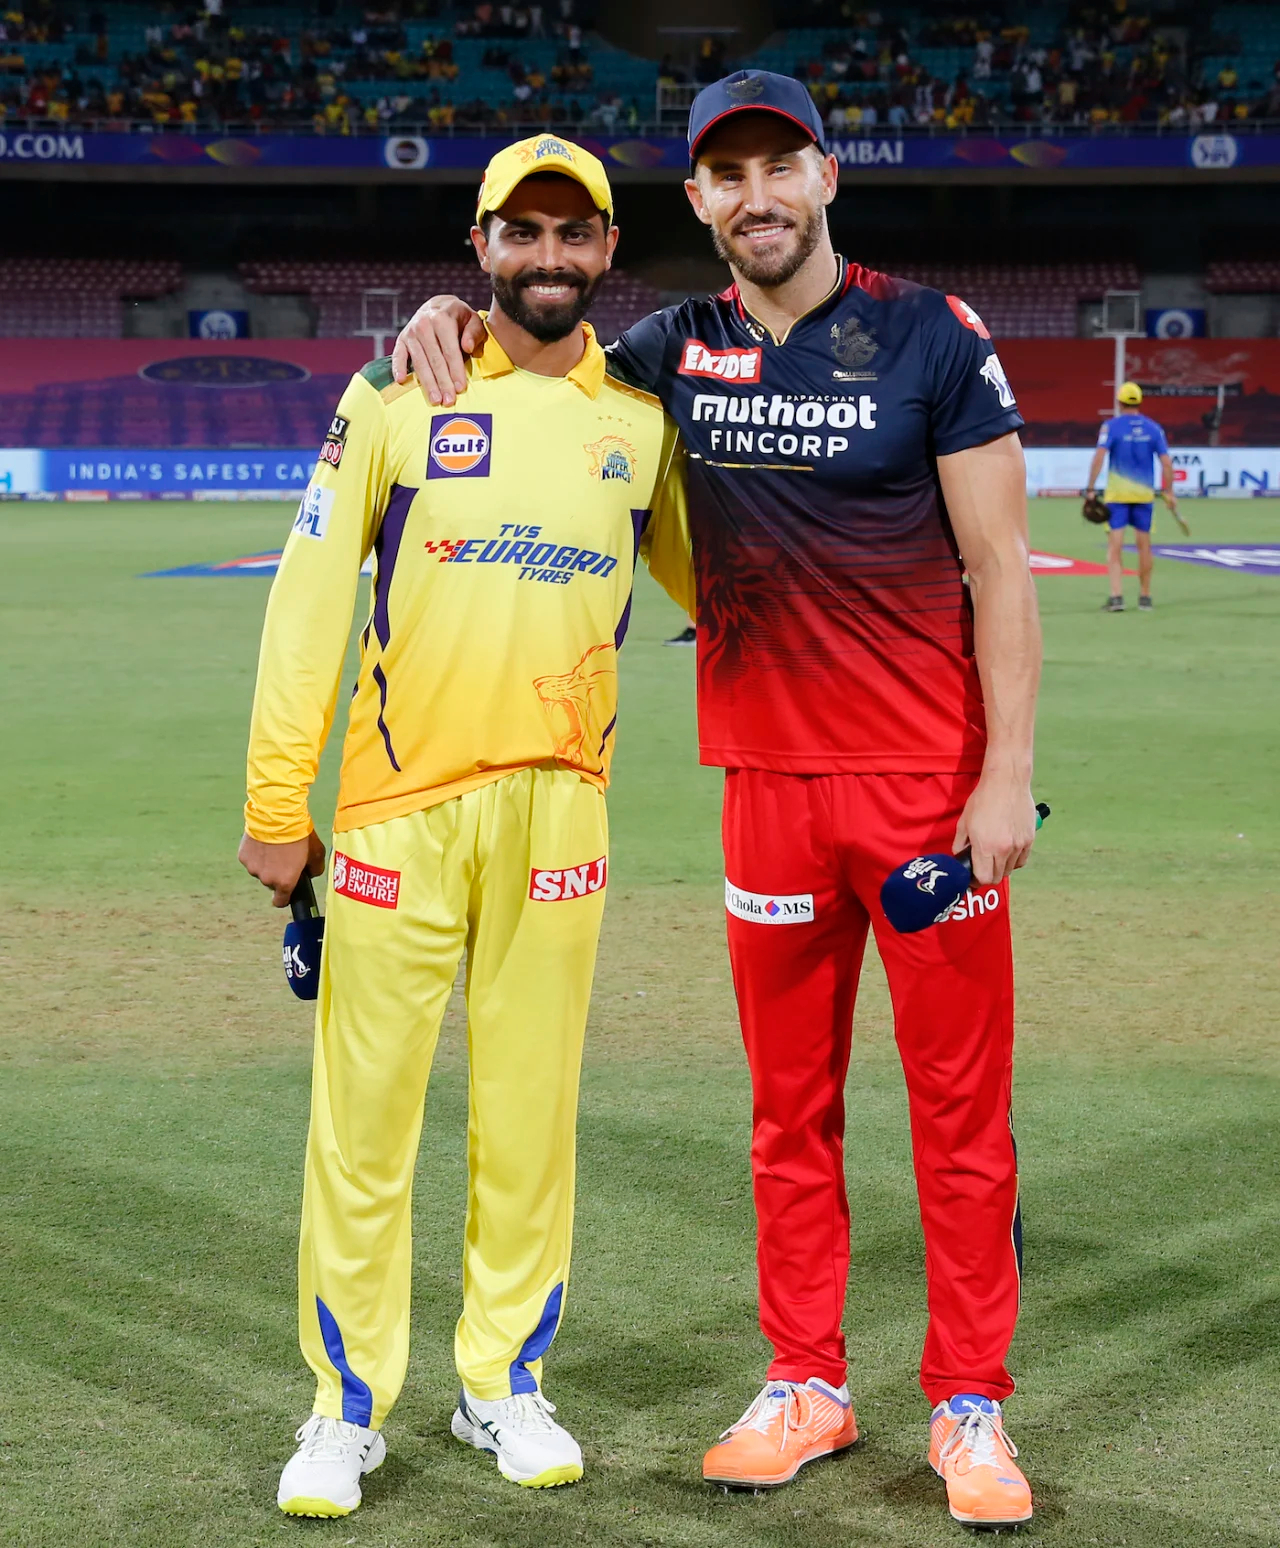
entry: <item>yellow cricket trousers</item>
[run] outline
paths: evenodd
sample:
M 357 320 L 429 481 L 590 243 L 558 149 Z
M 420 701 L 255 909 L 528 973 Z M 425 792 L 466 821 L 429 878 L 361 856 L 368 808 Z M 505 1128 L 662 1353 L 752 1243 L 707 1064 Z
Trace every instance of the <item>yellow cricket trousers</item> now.
M 300 1346 L 318 1381 L 315 1412 L 380 1428 L 403 1386 L 410 1346 L 411 1191 L 427 1082 L 441 1021 L 465 946 L 469 1060 L 469 1191 L 463 1255 L 463 1308 L 454 1339 L 457 1368 L 468 1393 L 488 1400 L 538 1388 L 545 1353 L 559 1324 L 569 1271 L 574 1193 L 576 1115 L 582 1047 L 607 877 L 607 821 L 604 794 L 572 772 L 551 765 L 525 769 L 426 811 L 335 836 L 319 994 L 300 1248 Z

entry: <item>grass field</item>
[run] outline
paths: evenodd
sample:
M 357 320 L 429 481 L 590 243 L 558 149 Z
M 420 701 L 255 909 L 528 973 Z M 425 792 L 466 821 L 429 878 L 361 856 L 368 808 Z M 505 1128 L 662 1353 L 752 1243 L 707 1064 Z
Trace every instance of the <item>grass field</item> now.
M 767 1499 L 713 1494 L 700 1484 L 700 1453 L 756 1392 L 766 1356 L 755 1323 L 747 1093 L 723 949 L 715 774 L 694 761 L 691 652 L 660 648 L 677 615 L 644 577 L 625 661 L 612 883 L 583 1091 L 579 1228 L 569 1313 L 548 1365 L 548 1390 L 587 1451 L 584 1485 L 530 1497 L 448 1436 L 464 1181 L 465 1065 L 455 1003 L 433 1077 L 417 1193 L 416 1336 L 409 1385 L 387 1429 L 391 1453 L 354 1518 L 326 1525 L 286 1521 L 274 1509 L 275 1479 L 311 1397 L 295 1338 L 293 1267 L 308 1084 L 309 1014 L 287 994 L 279 968 L 280 919 L 235 864 L 247 715 L 266 583 L 259 579 L 138 579 L 143 571 L 270 548 L 289 518 L 280 506 L 3 506 L 5 839 L 0 1167 L 0 1537 L 24 1548 L 237 1548 L 292 1540 L 385 1548 L 415 1545 L 940 1545 L 960 1538 L 924 1459 L 926 1408 L 914 1380 L 925 1312 L 904 1099 L 878 966 L 868 967 L 850 1076 L 848 1165 L 855 1220 L 848 1328 L 863 1446 Z M 1103 581 L 1053 576 L 1039 582 L 1048 644 L 1037 789 L 1055 813 L 1015 891 L 1021 1006 L 1017 1109 L 1027 1250 L 1024 1313 L 1012 1360 L 1021 1388 L 1007 1410 L 1039 1503 L 1029 1542 L 1164 1548 L 1280 1544 L 1280 1079 L 1276 1040 L 1280 581 L 1162 562 L 1154 615 L 1102 616 Z M 1280 539 L 1280 501 L 1191 506 L 1198 538 L 1223 542 Z M 1097 559 L 1101 540 L 1065 502 L 1035 504 L 1036 546 Z M 332 758 L 317 815 L 332 808 Z

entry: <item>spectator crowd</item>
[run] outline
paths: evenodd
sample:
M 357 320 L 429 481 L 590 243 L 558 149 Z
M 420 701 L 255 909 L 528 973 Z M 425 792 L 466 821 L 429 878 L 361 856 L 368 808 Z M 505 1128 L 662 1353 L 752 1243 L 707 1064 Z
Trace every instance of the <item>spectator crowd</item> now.
M 442 12 L 442 0 L 413 0 L 342 21 L 332 5 L 326 22 L 299 8 L 297 28 L 266 26 L 218 0 L 187 11 L 179 4 L 155 8 L 132 51 L 113 48 L 109 7 L 90 9 L 60 0 L 13 0 L 14 8 L 0 13 L 0 119 L 89 125 L 143 122 L 218 130 L 232 124 L 346 134 L 404 127 L 478 130 L 529 125 L 629 132 L 651 118 L 652 103 L 598 88 L 585 32 L 591 0 L 473 0 L 471 10 Z M 1239 39 L 1215 50 L 1209 5 L 1197 26 L 1165 26 L 1137 0 L 1074 0 L 1052 42 L 1035 39 L 1013 10 L 998 5 L 931 14 L 911 36 L 892 8 L 859 10 L 848 0 L 780 0 L 779 25 L 826 27 L 830 33 L 815 56 L 797 59 L 790 68 L 809 88 L 832 133 L 933 127 L 953 130 L 1018 124 L 1103 128 L 1111 124 L 1190 128 L 1280 117 L 1280 62 L 1263 82 L 1241 79 L 1233 62 Z M 706 83 L 730 69 L 722 38 L 708 36 L 682 61 L 664 57 L 655 75 L 660 83 Z M 944 48 L 963 62 L 941 71 L 934 52 Z M 74 57 L 49 63 L 47 44 L 59 44 Z M 479 72 L 473 40 L 484 41 Z M 458 44 L 472 65 L 465 78 Z
M 587 124 L 605 131 L 640 123 L 640 106 L 594 88 L 594 71 L 584 39 L 584 0 L 547 0 L 546 4 L 515 5 L 484 0 L 411 46 L 405 20 L 439 17 L 436 0 L 367 13 L 355 24 L 312 25 L 291 31 L 240 21 L 217 0 L 187 14 L 159 13 L 145 27 L 140 51 L 119 53 L 111 49 L 108 14 L 101 8 L 87 15 L 87 32 L 74 32 L 71 7 L 40 0 L 0 17 L 0 123 L 20 119 L 84 125 L 138 121 L 216 129 L 231 125 L 311 129 L 316 133 L 345 134 L 411 125 L 438 129 Z M 462 70 L 455 56 L 455 40 L 485 39 L 482 67 L 502 73 L 469 98 L 453 88 Z M 28 45 L 74 42 L 74 61 L 55 65 L 28 61 Z M 551 65 L 525 62 L 522 44 L 551 42 L 556 58 Z M 386 90 L 351 90 L 371 82 Z
M 1169 28 L 1128 0 L 1104 0 L 1069 6 L 1066 23 L 1051 43 L 1033 43 L 1028 26 L 1006 19 L 1005 12 L 960 11 L 928 19 L 912 41 L 905 28 L 878 10 L 858 11 L 829 0 L 801 1 L 800 18 L 810 26 L 841 20 L 818 57 L 797 59 L 793 74 L 807 84 L 832 133 L 913 126 L 953 129 L 1025 124 L 1100 128 L 1110 124 L 1185 128 L 1280 118 L 1280 61 L 1265 82 L 1243 81 L 1230 61 L 1208 71 L 1200 61 L 1213 49 L 1213 35 L 1185 27 Z M 956 74 L 931 72 L 918 54 L 922 49 L 963 51 L 968 61 Z

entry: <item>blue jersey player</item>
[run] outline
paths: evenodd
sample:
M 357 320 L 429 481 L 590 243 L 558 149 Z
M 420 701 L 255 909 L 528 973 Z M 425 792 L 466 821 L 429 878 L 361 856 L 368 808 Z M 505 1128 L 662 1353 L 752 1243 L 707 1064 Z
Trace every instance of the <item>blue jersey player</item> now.
M 1118 390 L 1119 413 L 1103 424 L 1088 476 L 1086 495 L 1095 486 L 1104 458 L 1110 456 L 1104 498 L 1110 512 L 1108 554 L 1110 592 L 1104 611 L 1123 612 L 1122 561 L 1125 528 L 1134 528 L 1139 558 L 1140 610 L 1152 609 L 1151 585 L 1153 568 L 1151 537 L 1154 496 L 1159 486 L 1155 471 L 1158 463 L 1163 479 L 1161 496 L 1177 518 L 1177 503 L 1173 493 L 1173 468 L 1163 427 L 1141 412 L 1143 394 L 1138 384 L 1126 380 Z

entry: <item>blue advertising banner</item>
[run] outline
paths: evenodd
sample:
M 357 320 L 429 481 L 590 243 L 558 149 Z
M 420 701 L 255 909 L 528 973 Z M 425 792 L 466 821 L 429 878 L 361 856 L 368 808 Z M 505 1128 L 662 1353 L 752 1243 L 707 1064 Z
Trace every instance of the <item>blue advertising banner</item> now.
M 30 482 L 37 490 L 73 494 L 83 491 L 136 495 L 150 493 L 248 492 L 304 489 L 316 464 L 316 448 L 242 451 L 87 448 L 45 450 L 33 455 L 40 459 L 38 469 L 28 464 Z M 5 461 L 16 454 L 0 452 L 0 482 Z
M 238 136 L 174 133 L 107 133 L 9 129 L 0 131 L 0 163 L 224 169 L 230 174 L 260 168 L 418 172 L 435 170 L 479 173 L 497 150 L 516 135 L 432 137 L 411 134 L 324 136 L 278 133 Z M 1110 170 L 1198 170 L 1209 174 L 1235 169 L 1280 168 L 1280 134 L 1092 135 L 1033 136 L 1005 133 L 997 135 L 887 135 L 833 140 L 830 147 L 843 167 L 863 171 L 1025 170 L 1032 172 Z M 687 171 L 687 154 L 683 137 L 587 137 L 579 139 L 613 169 L 635 172 Z

